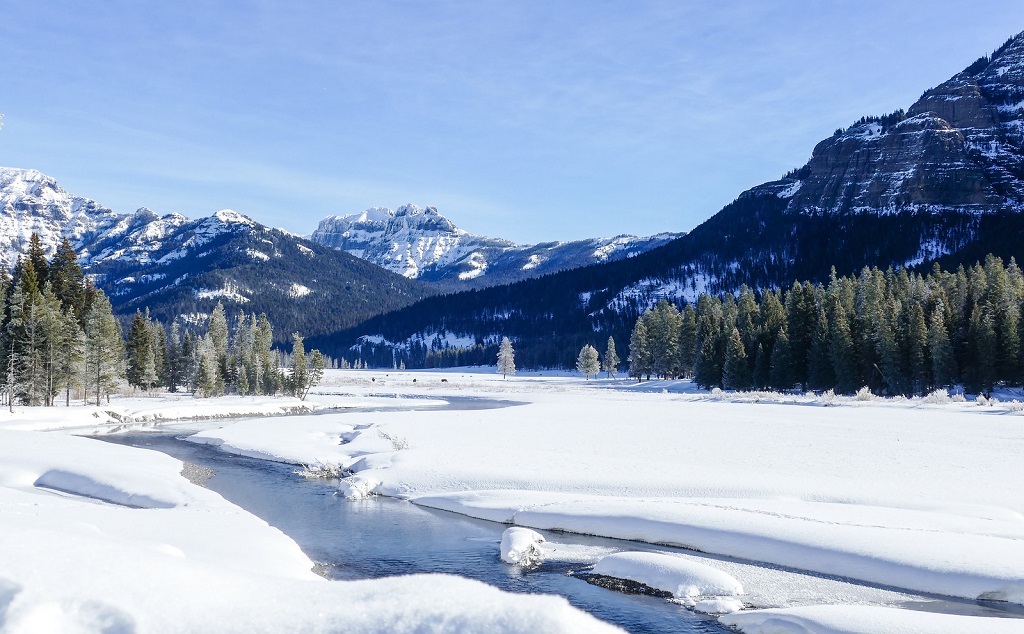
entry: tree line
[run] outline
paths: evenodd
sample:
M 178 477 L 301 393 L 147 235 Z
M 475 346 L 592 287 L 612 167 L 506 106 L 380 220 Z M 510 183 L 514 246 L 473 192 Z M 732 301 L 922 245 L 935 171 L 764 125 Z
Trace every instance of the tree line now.
M 272 348 L 274 330 L 265 316 L 239 314 L 233 328 L 229 328 L 223 305 L 217 304 L 202 334 L 173 323 L 169 332 L 146 311 L 137 311 L 131 323 L 126 346 L 121 325 L 106 295 L 84 275 L 70 242 L 65 238 L 49 261 L 38 236 L 33 233 L 27 254 L 18 259 L 11 275 L 0 269 L 0 296 L 4 302 L 0 330 L 0 362 L 5 370 L 2 398 L 6 405 L 52 406 L 60 395 L 68 406 L 73 396 L 98 405 L 126 381 L 130 386 L 148 391 L 160 387 L 172 392 L 183 390 L 206 397 L 224 394 L 291 394 L 303 398 L 322 376 L 326 361 L 318 350 L 305 354 L 302 337 L 295 332 L 290 356 Z
M 837 277 L 833 268 L 828 284 L 794 283 L 789 289 L 754 291 L 744 285 L 737 294 L 720 297 L 704 294 L 682 308 L 663 300 L 638 318 L 630 338 L 629 371 L 632 377 L 692 377 L 702 388 L 833 390 L 838 393 L 852 393 L 865 385 L 877 394 L 919 394 L 960 385 L 968 392 L 988 394 L 997 384 L 1024 385 L 1024 319 L 1024 274 L 1012 258 L 1007 266 L 1000 258 L 988 255 L 983 262 L 948 273 L 936 265 L 928 275 L 893 269 L 864 268 L 858 276 Z

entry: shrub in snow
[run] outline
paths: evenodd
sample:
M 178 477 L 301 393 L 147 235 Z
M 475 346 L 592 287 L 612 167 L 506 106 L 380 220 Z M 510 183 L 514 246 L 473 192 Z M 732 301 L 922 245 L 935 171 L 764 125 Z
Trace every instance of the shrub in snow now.
M 537 532 L 527 528 L 519 527 L 510 527 L 503 532 L 500 548 L 500 558 L 506 563 L 527 567 L 538 565 L 543 559 L 543 553 L 540 546 L 545 540 L 543 536 Z
M 924 404 L 945 404 L 951 402 L 948 393 L 945 389 L 940 388 L 933 391 L 921 399 Z
M 827 407 L 832 406 L 836 404 L 836 395 L 834 390 L 830 389 L 822 394 L 821 399 L 823 406 Z
M 395 451 L 399 451 L 407 449 L 409 448 L 407 440 L 398 436 L 393 436 L 388 434 L 382 430 L 378 428 L 378 435 L 384 439 L 390 441 Z
M 368 480 L 358 476 L 343 479 L 340 484 L 337 494 L 348 500 L 361 500 L 372 496 L 374 488 L 378 485 L 378 482 Z
M 951 402 L 958 403 L 963 403 L 967 401 L 963 393 L 959 392 L 951 396 Z
M 979 406 L 985 406 L 989 404 L 988 400 L 983 394 L 979 394 L 976 398 L 976 404 Z
M 743 594 L 742 585 L 729 574 L 707 565 L 672 555 L 646 552 L 622 552 L 607 556 L 598 561 L 593 570 L 593 574 L 634 581 L 658 590 L 669 592 L 676 598 L 733 596 Z
M 878 398 L 873 394 L 868 386 L 864 386 L 857 391 L 854 397 L 855 401 L 872 401 Z
M 1014 399 L 1007 404 L 1008 410 L 1012 412 L 1017 412 L 1024 411 L 1024 404 L 1016 399 Z
M 722 389 L 718 387 L 716 387 L 711 390 L 711 396 L 717 398 L 721 398 L 724 394 Z
M 344 474 L 344 470 L 337 464 L 327 463 L 320 461 L 316 461 L 315 463 L 302 465 L 302 468 L 294 473 L 308 479 L 334 479 L 339 478 Z

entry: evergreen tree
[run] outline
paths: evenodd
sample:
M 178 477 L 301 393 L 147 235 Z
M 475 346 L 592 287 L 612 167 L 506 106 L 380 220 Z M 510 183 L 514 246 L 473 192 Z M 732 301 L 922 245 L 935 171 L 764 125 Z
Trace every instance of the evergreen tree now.
M 814 333 L 808 355 L 807 385 L 814 390 L 826 390 L 835 386 L 835 374 L 832 365 L 830 346 L 831 340 L 828 319 L 823 309 L 818 309 Z
M 857 366 L 855 356 L 855 347 L 844 307 L 838 300 L 833 302 L 830 335 L 829 355 L 835 378 L 835 388 L 839 393 L 850 394 L 859 388 L 858 383 Z
M 576 367 L 579 372 L 585 375 L 587 381 L 591 375 L 596 376 L 600 371 L 600 365 L 598 351 L 589 344 L 585 344 L 578 354 Z
M 71 311 L 78 322 L 82 324 L 85 307 L 85 278 L 82 270 L 77 260 L 77 255 L 66 236 L 58 248 L 50 266 L 49 275 L 49 286 L 53 292 L 60 300 L 63 308 L 67 311 Z
M 646 321 L 642 315 L 637 321 L 632 332 L 630 342 L 630 350 L 628 359 L 630 376 L 634 377 L 641 381 L 645 374 L 649 380 L 652 369 L 652 358 L 650 347 L 649 334 L 646 325 Z
M 293 333 L 292 362 L 291 373 L 289 379 L 289 385 L 294 396 L 304 399 L 308 388 L 308 368 L 304 348 L 303 339 L 299 333 Z
M 782 391 L 792 389 L 795 383 L 793 378 L 791 349 L 788 335 L 783 328 L 776 339 L 770 359 L 769 383 L 772 389 Z
M 38 285 L 38 290 L 41 292 L 48 283 L 49 279 L 49 264 L 38 234 L 33 232 L 31 235 L 27 257 L 28 262 L 31 263 L 35 273 Z
M 740 391 L 750 389 L 751 381 L 751 374 L 748 360 L 742 338 L 737 328 L 733 328 L 732 333 L 727 344 L 723 374 L 723 388 Z
M 96 290 L 90 305 L 85 314 L 85 328 L 83 377 L 81 381 L 87 394 L 91 393 L 95 395 L 95 405 L 100 406 L 102 396 L 109 397 L 111 391 L 116 388 L 123 373 L 124 348 L 120 326 L 113 314 L 109 300 L 102 291 Z
M 721 305 L 708 296 L 702 295 L 698 300 L 697 308 L 698 330 L 695 359 L 694 380 L 698 386 L 707 389 L 722 385 L 725 347 L 721 342 L 724 318 Z
M 939 387 L 950 387 L 955 383 L 957 372 L 952 346 L 944 323 L 941 304 L 933 311 L 928 333 L 928 346 L 930 353 L 933 385 Z
M 931 383 L 930 371 L 931 367 L 928 351 L 928 329 L 925 321 L 923 309 L 920 304 L 916 303 L 910 309 L 907 338 L 908 361 L 912 391 L 920 393 Z
M 681 313 L 681 328 L 679 338 L 679 359 L 677 363 L 680 373 L 684 377 L 692 377 L 694 370 L 694 357 L 697 341 L 697 330 L 696 311 L 692 305 L 687 305 Z
M 603 366 L 604 371 L 607 373 L 608 377 L 614 379 L 617 373 L 620 360 L 617 354 L 614 339 L 610 336 L 608 339 L 606 350 L 604 357 Z
M 497 372 L 503 374 L 503 379 L 507 378 L 507 374 L 514 374 L 516 370 L 514 358 L 515 352 L 508 337 L 503 337 L 500 343 L 499 350 L 497 356 Z
M 217 381 L 221 386 L 228 376 L 228 363 L 229 331 L 223 305 L 219 300 L 210 317 L 207 333 L 210 339 L 215 363 L 221 378 Z
M 129 331 L 127 370 L 127 381 L 134 388 L 141 388 L 148 391 L 151 386 L 148 382 L 149 378 L 148 374 L 154 364 L 152 350 L 153 344 L 150 326 L 140 310 L 137 309 Z

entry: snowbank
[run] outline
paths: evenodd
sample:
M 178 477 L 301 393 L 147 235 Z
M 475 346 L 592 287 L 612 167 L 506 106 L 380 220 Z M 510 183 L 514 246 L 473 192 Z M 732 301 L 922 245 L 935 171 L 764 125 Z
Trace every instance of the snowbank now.
M 504 531 L 501 539 L 500 550 L 501 560 L 509 564 L 527 567 L 539 564 L 543 559 L 543 553 L 540 546 L 545 540 L 541 534 L 529 529 L 518 527 L 510 527 Z
M 425 575 L 356 582 L 329 582 L 311 572 L 313 565 L 292 540 L 263 521 L 180 476 L 183 463 L 159 453 L 58 434 L 23 431 L 0 431 L 0 604 L 0 631 L 9 632 L 95 631 L 126 632 L 269 631 L 454 632 L 616 631 L 556 597 L 508 594 L 478 582 L 450 576 Z
M 634 581 L 656 589 L 671 593 L 676 598 L 735 596 L 743 594 L 743 588 L 738 581 L 726 573 L 709 566 L 670 555 L 646 552 L 621 552 L 604 557 L 594 566 L 593 573 L 605 576 Z
M 1018 634 L 1024 630 L 1024 620 L 1008 618 L 1004 619 L 941 614 L 872 606 L 817 606 L 737 612 L 720 617 L 720 622 L 736 628 L 745 634 L 949 634 Z

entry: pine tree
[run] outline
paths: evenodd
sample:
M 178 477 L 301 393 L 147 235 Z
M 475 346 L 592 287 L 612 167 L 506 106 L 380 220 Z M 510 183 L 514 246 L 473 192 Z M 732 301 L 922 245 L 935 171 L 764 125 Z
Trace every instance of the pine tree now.
M 830 354 L 830 331 L 827 317 L 823 309 L 819 309 L 813 336 L 808 354 L 807 385 L 814 390 L 826 390 L 835 386 L 835 377 Z
M 41 292 L 48 283 L 49 279 L 49 264 L 38 234 L 33 232 L 31 235 L 27 257 L 35 272 L 38 285 L 38 290 Z
M 792 389 L 795 383 L 792 370 L 792 359 L 789 339 L 786 331 L 782 330 L 776 339 L 770 359 L 769 382 L 772 389 L 782 391 Z
M 652 358 L 650 350 L 650 338 L 647 330 L 645 317 L 641 316 L 637 321 L 632 332 L 630 342 L 630 349 L 628 358 L 630 375 L 642 381 L 643 376 L 647 375 L 649 380 L 652 369 Z
M 923 310 L 920 304 L 916 303 L 910 309 L 907 338 L 908 356 L 908 364 L 913 391 L 920 393 L 931 383 L 930 371 L 931 367 L 928 351 L 928 330 L 925 320 Z
M 608 377 L 614 379 L 617 373 L 620 360 L 617 354 L 614 339 L 610 336 L 608 340 L 603 362 L 603 370 L 607 373 Z
M 298 332 L 294 332 L 292 336 L 293 340 L 292 355 L 292 364 L 291 373 L 289 379 L 289 385 L 294 396 L 304 399 L 308 388 L 308 368 L 303 343 L 303 339 Z
M 852 393 L 859 387 L 855 354 L 855 347 L 844 307 L 839 301 L 833 301 L 830 335 L 829 355 L 835 378 L 835 389 L 841 393 L 848 394 Z
M 82 270 L 77 260 L 77 255 L 66 236 L 58 248 L 50 265 L 49 276 L 49 286 L 55 295 L 59 298 L 64 309 L 71 312 L 81 325 L 85 309 L 85 278 Z
M 151 387 L 147 382 L 148 365 L 153 365 L 151 329 L 141 311 L 137 309 L 129 331 L 127 371 L 127 379 L 132 388 L 141 388 L 148 391 Z
M 683 377 L 692 377 L 694 370 L 694 357 L 697 339 L 697 330 L 696 311 L 692 305 L 687 305 L 682 312 L 681 317 L 681 326 L 679 338 L 679 359 L 677 365 Z
M 751 381 L 751 374 L 748 359 L 740 333 L 737 328 L 733 328 L 732 333 L 727 343 L 722 383 L 724 389 L 741 391 L 750 389 Z
M 957 372 L 952 347 L 943 318 L 941 302 L 933 312 L 931 317 L 928 334 L 928 346 L 930 353 L 933 385 L 939 387 L 950 387 L 955 383 Z
M 578 354 L 576 367 L 579 372 L 585 375 L 587 381 L 591 375 L 597 375 L 600 371 L 600 365 L 598 351 L 589 344 L 585 344 Z
M 223 305 L 219 300 L 210 317 L 208 328 L 208 335 L 211 341 L 215 364 L 221 377 L 218 383 L 222 385 L 228 376 L 228 363 L 229 331 Z
M 702 295 L 698 300 L 697 309 L 698 329 L 695 358 L 694 381 L 699 387 L 706 389 L 722 385 L 725 356 L 725 347 L 721 339 L 725 320 L 722 314 L 722 307 L 719 303 L 708 296 Z
M 91 391 L 95 396 L 95 403 L 98 407 L 104 394 L 109 401 L 109 393 L 116 387 L 123 372 L 124 349 L 120 327 L 112 312 L 111 304 L 105 295 L 97 289 L 85 314 L 84 373 L 82 380 L 87 396 Z
M 514 374 L 516 370 L 514 358 L 515 352 L 508 337 L 503 337 L 500 343 L 499 350 L 497 356 L 497 372 L 502 374 L 504 379 L 510 374 Z

